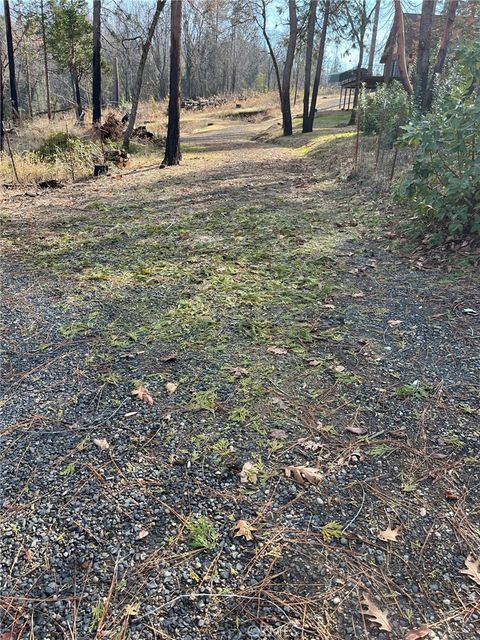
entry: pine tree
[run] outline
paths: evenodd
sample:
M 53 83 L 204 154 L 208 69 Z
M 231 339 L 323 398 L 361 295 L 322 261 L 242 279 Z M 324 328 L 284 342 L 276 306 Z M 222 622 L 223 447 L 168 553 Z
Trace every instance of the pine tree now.
M 51 0 L 51 22 L 48 28 L 47 37 L 49 48 L 55 60 L 61 69 L 70 73 L 75 104 L 78 118 L 83 111 L 80 87 L 81 77 L 91 70 L 92 40 L 92 27 L 88 19 L 87 6 L 86 0 Z

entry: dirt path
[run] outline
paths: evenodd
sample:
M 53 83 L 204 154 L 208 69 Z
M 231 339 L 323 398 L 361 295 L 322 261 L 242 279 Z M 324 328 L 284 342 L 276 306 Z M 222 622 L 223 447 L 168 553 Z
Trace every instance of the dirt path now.
M 392 242 L 395 212 L 359 184 L 339 178 L 333 146 L 311 158 L 291 148 L 250 140 L 266 123 L 213 123 L 212 130 L 190 135 L 182 167 L 162 170 L 155 166 L 33 197 L 10 193 L 4 202 L 3 353 L 5 390 L 2 411 L 0 578 L 3 638 L 39 639 L 267 638 L 404 638 L 409 628 L 428 627 L 431 638 L 474 638 L 480 616 L 474 566 L 466 575 L 465 559 L 479 555 L 479 373 L 478 349 L 479 287 L 467 262 L 460 272 L 443 272 L 402 254 Z M 388 619 L 361 616 L 363 595 L 373 599 Z M 143 401 L 131 393 L 142 385 L 149 393 Z

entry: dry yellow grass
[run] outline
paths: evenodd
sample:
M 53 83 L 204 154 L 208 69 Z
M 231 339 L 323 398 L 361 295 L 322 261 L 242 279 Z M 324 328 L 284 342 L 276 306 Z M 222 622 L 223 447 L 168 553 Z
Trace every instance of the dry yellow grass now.
M 95 155 L 101 155 L 100 149 L 93 149 L 92 161 L 78 162 L 69 157 L 53 162 L 42 161 L 34 152 L 50 135 L 61 132 L 69 132 L 89 143 L 95 140 L 94 132 L 88 124 L 82 127 L 77 125 L 73 112 L 58 114 L 52 122 L 46 116 L 38 117 L 31 121 L 25 121 L 20 129 L 8 135 L 18 179 L 21 185 L 32 185 L 44 180 L 56 179 L 65 182 L 72 182 L 72 172 L 74 180 L 91 176 Z M 182 111 L 181 122 L 182 134 L 188 134 L 211 131 L 227 127 L 233 118 L 264 118 L 268 117 L 275 118 L 279 117 L 278 96 L 276 92 L 249 95 L 245 100 L 234 97 L 218 107 L 213 107 L 200 111 Z M 167 119 L 167 100 L 159 102 L 152 99 L 141 103 L 138 110 L 136 126 L 145 125 L 151 132 L 160 137 L 166 135 Z M 162 151 L 152 145 L 133 140 L 132 144 L 130 166 L 137 168 L 157 162 Z M 7 150 L 0 157 L 0 185 L 9 185 L 17 182 L 10 155 Z M 117 109 L 108 107 L 102 112 L 105 119 L 111 112 L 121 118 L 125 114 L 126 108 Z M 91 122 L 91 113 L 87 111 L 85 119 L 86 124 Z

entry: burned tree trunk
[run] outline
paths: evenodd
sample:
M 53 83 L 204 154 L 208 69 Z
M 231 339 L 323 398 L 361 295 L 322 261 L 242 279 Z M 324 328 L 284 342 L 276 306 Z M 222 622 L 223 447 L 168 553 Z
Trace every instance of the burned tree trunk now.
M 101 118 L 101 0 L 93 0 L 93 45 L 92 68 L 92 86 L 93 126 L 96 127 L 100 126 Z
M 292 68 L 294 59 L 298 29 L 296 6 L 295 0 L 289 0 L 288 4 L 289 12 L 289 36 L 286 59 L 283 72 L 281 94 L 281 104 L 283 127 L 283 136 L 292 135 L 293 131 L 291 111 L 290 100 L 290 89 Z
M 170 64 L 169 101 L 168 110 L 168 126 L 164 160 L 162 165 L 178 165 L 181 159 L 180 144 L 180 72 L 181 36 L 182 4 L 182 0 L 173 0 L 171 7 L 171 31 Z
M 310 133 L 313 129 L 319 86 L 320 86 L 321 75 L 323 64 L 325 46 L 330 14 L 330 0 L 326 0 L 324 6 L 322 30 L 321 35 L 314 81 L 307 127 L 303 130 Z
M 18 122 L 20 118 L 18 98 L 15 70 L 15 63 L 13 41 L 11 21 L 9 0 L 4 0 L 5 24 L 8 62 L 10 94 L 13 120 Z
M 313 45 L 315 29 L 316 15 L 318 0 L 311 0 L 310 4 L 307 31 L 307 35 L 305 59 L 305 76 L 304 85 L 303 108 L 303 113 L 302 132 L 308 132 L 308 121 L 310 102 L 310 90 L 312 65 Z

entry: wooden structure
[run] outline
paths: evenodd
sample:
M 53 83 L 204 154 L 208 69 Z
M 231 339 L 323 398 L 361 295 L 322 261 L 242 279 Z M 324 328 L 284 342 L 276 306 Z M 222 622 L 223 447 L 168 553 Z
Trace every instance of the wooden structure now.
M 357 69 L 355 68 L 339 74 L 338 79 L 340 87 L 339 109 L 345 110 L 349 110 L 353 98 L 355 94 L 355 90 L 357 85 Z M 360 82 L 368 91 L 372 91 L 376 90 L 378 84 L 385 82 L 383 76 L 373 75 L 369 75 L 366 69 L 362 68 L 360 71 Z

